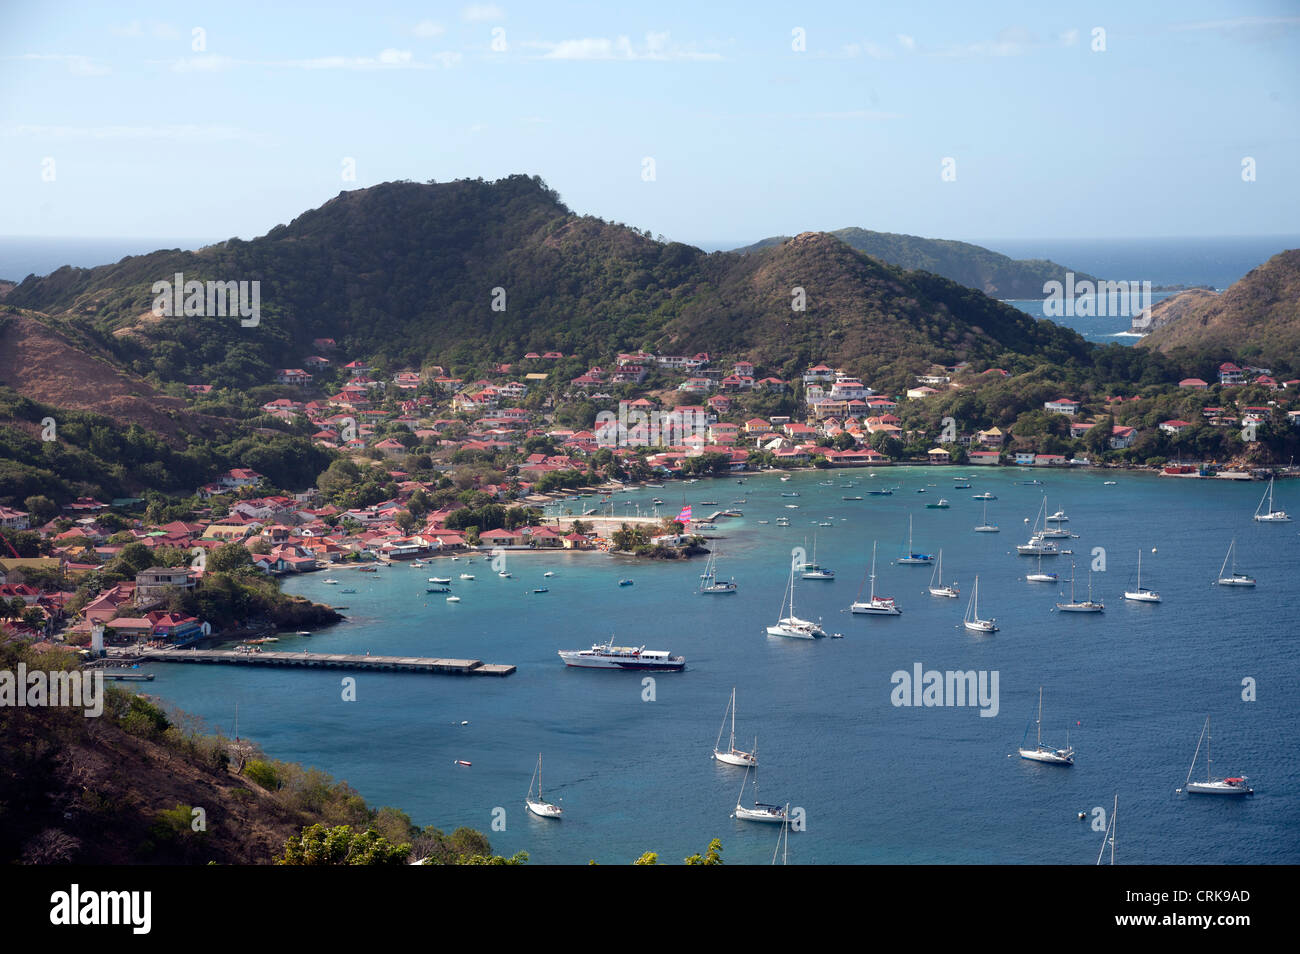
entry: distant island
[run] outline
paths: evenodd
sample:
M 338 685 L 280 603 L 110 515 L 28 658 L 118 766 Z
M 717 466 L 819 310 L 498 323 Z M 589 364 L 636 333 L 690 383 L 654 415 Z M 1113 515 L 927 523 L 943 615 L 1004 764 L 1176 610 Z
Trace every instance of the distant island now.
M 978 245 L 953 240 L 933 239 L 904 234 L 879 232 L 853 227 L 828 232 L 851 247 L 882 262 L 905 269 L 927 271 L 999 299 L 1042 299 L 1046 282 L 1057 281 L 1064 283 L 1067 272 L 1073 271 L 1076 282 L 1098 280 L 1093 276 L 1058 264 L 1049 260 L 1017 260 Z M 765 239 L 735 251 L 746 254 L 783 244 L 791 237 L 779 236 Z

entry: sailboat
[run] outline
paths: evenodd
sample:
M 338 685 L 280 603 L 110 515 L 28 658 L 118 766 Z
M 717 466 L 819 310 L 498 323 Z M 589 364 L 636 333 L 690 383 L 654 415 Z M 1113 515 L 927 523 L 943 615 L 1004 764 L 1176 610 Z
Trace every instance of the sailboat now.
M 735 745 L 735 729 L 736 691 L 734 686 L 713 752 L 713 758 L 726 764 L 733 765 L 756 766 L 756 752 L 745 752 L 737 749 Z M 722 732 L 727 728 L 728 714 L 731 722 L 730 740 L 728 749 L 724 751 L 719 748 Z
M 716 552 L 711 552 L 707 561 L 705 571 L 700 578 L 699 594 L 728 594 L 737 592 L 737 585 L 733 580 L 723 581 L 716 578 Z
M 946 585 L 942 583 L 942 548 L 938 555 L 938 562 L 933 572 L 928 591 L 932 596 L 938 597 L 957 598 L 959 594 L 956 584 Z
M 1139 548 L 1137 570 L 1137 585 L 1135 590 L 1123 592 L 1125 600 L 1156 603 L 1162 602 L 1159 593 L 1141 585 L 1141 548 Z
M 998 631 L 998 627 L 995 624 L 995 619 L 981 619 L 978 614 L 978 574 L 974 579 L 971 598 L 963 621 L 965 628 L 974 632 L 991 633 Z
M 1291 517 L 1284 511 L 1273 509 L 1273 500 L 1274 478 L 1271 476 L 1266 493 L 1260 502 L 1254 515 L 1254 520 L 1258 522 L 1291 522 Z M 1268 505 L 1267 511 L 1261 513 L 1266 498 Z
M 1246 785 L 1246 777 L 1215 778 L 1212 772 L 1212 761 L 1210 753 L 1210 718 L 1208 714 L 1183 788 L 1176 790 L 1180 794 L 1184 792 L 1191 794 L 1209 794 L 1235 796 L 1251 795 L 1254 791 Z M 1191 782 L 1191 776 L 1195 768 L 1202 740 L 1204 741 L 1207 753 L 1207 778 L 1203 781 Z
M 789 607 L 788 615 L 780 617 L 776 624 L 766 627 L 766 631 L 769 636 L 779 636 L 802 639 L 813 639 L 826 635 L 820 625 L 807 620 L 800 619 L 795 615 L 793 601 L 795 563 L 791 561 L 790 577 L 782 603 L 782 612 L 784 612 L 788 601 Z
M 832 580 L 836 577 L 834 570 L 821 567 L 816 560 L 816 553 L 817 539 L 815 534 L 814 539 L 814 548 L 813 561 L 804 563 L 801 568 L 802 574 L 802 578 L 806 580 Z
M 912 518 L 909 514 L 909 526 L 908 543 L 905 555 L 898 558 L 895 562 L 901 564 L 926 565 L 932 565 L 934 561 L 933 555 L 920 553 L 914 551 L 913 546 Z
M 786 809 L 778 805 L 761 803 L 757 801 L 757 777 L 754 784 L 755 800 L 752 807 L 745 807 L 741 803 L 748 780 L 750 770 L 747 766 L 741 790 L 732 817 L 742 820 L 771 823 L 786 824 L 788 819 L 788 813 Z
M 1096 864 L 1101 865 L 1107 846 L 1110 846 L 1110 864 L 1114 866 L 1115 844 L 1117 832 L 1117 813 L 1118 797 L 1116 793 L 1113 807 Z
M 782 865 L 788 865 L 788 837 L 790 826 L 788 822 L 790 804 L 786 802 L 785 811 L 787 818 L 787 822 L 780 827 L 777 844 L 773 856 L 772 864 L 775 865 L 778 854 L 782 859 Z
M 975 532 L 988 533 L 995 533 L 1000 531 L 996 524 L 989 524 L 987 520 L 987 498 L 984 504 L 982 521 L 981 525 L 974 527 Z
M 1091 613 L 1100 613 L 1105 609 L 1102 603 L 1093 601 L 1091 595 L 1091 570 L 1089 571 L 1088 594 L 1087 601 L 1076 601 L 1074 589 L 1075 578 L 1074 565 L 1072 562 L 1071 589 L 1070 601 L 1066 603 L 1055 603 L 1057 610 L 1064 612 Z
M 1041 531 L 1039 527 L 1041 516 L 1045 512 L 1046 500 L 1044 496 L 1039 512 L 1036 516 L 1029 541 L 1025 544 L 1017 546 L 1017 554 L 1022 555 L 1055 556 L 1060 554 L 1059 546 L 1043 537 L 1046 530 L 1045 523 Z
M 563 813 L 561 807 L 545 801 L 542 794 L 541 775 L 542 757 L 539 752 L 538 763 L 526 797 L 525 803 L 528 810 L 540 817 L 557 819 L 561 817 Z M 533 786 L 534 781 L 537 786 L 537 799 L 532 798 Z
M 870 596 L 868 601 L 864 602 L 856 600 L 849 606 L 852 614 L 884 615 L 896 616 L 901 615 L 901 610 L 897 607 L 894 598 L 881 596 L 877 598 L 875 590 L 876 545 L 873 540 L 873 555 L 870 576 Z
M 1041 561 L 1042 561 L 1041 553 L 1038 557 L 1038 568 L 1037 572 L 1026 575 L 1026 580 L 1030 582 L 1035 582 L 1058 583 L 1058 574 L 1054 573 L 1046 573 L 1042 571 Z
M 1235 537 L 1231 543 L 1216 583 L 1225 586 L 1233 586 L 1252 587 L 1256 586 L 1256 580 L 1247 574 L 1238 571 L 1235 556 Z M 1232 563 L 1232 574 L 1225 577 L 1224 572 L 1230 559 Z
M 1037 738 L 1035 748 L 1026 748 L 1023 740 L 1019 752 L 1021 758 L 1045 763 L 1069 766 L 1073 765 L 1074 759 L 1074 750 L 1068 745 L 1062 749 L 1054 749 L 1041 743 L 1042 686 L 1040 686 L 1038 713 L 1036 721 L 1037 729 Z M 1025 731 L 1025 739 L 1027 739 L 1028 729 L 1028 724 Z

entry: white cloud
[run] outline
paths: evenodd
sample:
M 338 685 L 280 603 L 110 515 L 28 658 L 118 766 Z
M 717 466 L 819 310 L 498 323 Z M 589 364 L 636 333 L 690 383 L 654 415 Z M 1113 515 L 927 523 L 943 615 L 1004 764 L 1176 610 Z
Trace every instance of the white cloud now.
M 89 57 L 78 54 L 21 54 L 23 55 L 3 57 L 5 59 L 19 59 L 31 61 L 39 61 L 63 63 L 73 75 L 86 77 L 106 75 L 112 71 L 107 66 L 97 63 Z
M 462 11 L 462 19 L 472 22 L 497 21 L 505 19 L 505 13 L 498 5 L 489 3 L 485 4 L 476 3 L 465 7 Z
M 1058 35 L 1059 39 L 1063 46 L 1075 46 L 1079 37 L 1079 31 L 1073 28 Z
M 897 34 L 897 39 L 900 45 L 906 50 L 910 52 L 915 50 L 916 46 L 915 38 L 909 35 L 899 33 L 901 34 Z
M 217 55 L 200 55 L 202 56 L 189 57 L 171 61 L 171 68 L 177 72 L 217 72 L 237 66 L 241 61 L 229 57 Z
M 681 46 L 671 43 L 669 32 L 651 32 L 646 35 L 644 43 L 639 47 L 623 34 L 614 38 L 587 38 L 564 40 L 556 42 L 527 42 L 525 47 L 542 50 L 542 58 L 556 60 L 618 61 L 668 61 L 673 60 L 704 61 L 717 61 L 722 59 L 721 54 L 699 52 L 690 47 Z
M 437 37 L 447 32 L 444 26 L 431 20 L 426 19 L 415 25 L 412 30 L 415 36 L 425 38 Z

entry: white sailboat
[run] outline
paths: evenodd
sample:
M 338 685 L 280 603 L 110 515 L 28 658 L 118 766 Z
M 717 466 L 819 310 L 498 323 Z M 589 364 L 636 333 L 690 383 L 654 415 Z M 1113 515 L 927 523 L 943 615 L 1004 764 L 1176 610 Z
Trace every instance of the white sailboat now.
M 766 633 L 770 636 L 777 636 L 801 639 L 813 639 L 826 635 L 821 626 L 808 620 L 799 619 L 795 614 L 793 598 L 794 594 L 794 577 L 795 563 L 791 561 L 790 578 L 784 595 L 781 609 L 784 613 L 788 602 L 789 608 L 788 615 L 780 617 L 776 624 L 766 627 Z
M 1126 590 L 1123 595 L 1126 600 L 1155 603 L 1161 602 L 1161 597 L 1159 593 L 1151 589 L 1141 586 L 1141 561 L 1142 555 L 1141 548 L 1139 548 L 1137 570 L 1137 585 L 1135 590 Z
M 929 594 L 936 597 L 959 598 L 959 591 L 955 583 L 948 585 L 942 583 L 942 548 L 938 555 L 938 561 L 935 569 L 932 573 L 932 577 L 928 589 Z
M 1104 611 L 1104 604 L 1092 601 L 1091 586 L 1091 570 L 1089 570 L 1088 587 L 1088 599 L 1084 601 L 1076 601 L 1074 589 L 1075 578 L 1074 565 L 1072 562 L 1071 589 L 1070 601 L 1066 603 L 1055 603 L 1057 610 L 1064 612 L 1089 613 L 1099 613 Z
M 836 577 L 834 570 L 820 566 L 816 559 L 817 538 L 814 534 L 814 546 L 813 561 L 802 564 L 801 571 L 802 578 L 806 580 L 832 580 Z
M 987 520 L 987 499 L 986 497 L 983 509 L 982 523 L 974 528 L 974 532 L 989 533 L 993 533 L 1000 532 L 999 527 L 995 524 L 989 524 Z
M 1038 712 L 1036 721 L 1037 731 L 1037 738 L 1035 747 L 1031 748 L 1026 747 L 1023 739 L 1019 752 L 1021 758 L 1050 764 L 1070 766 L 1074 764 L 1074 749 L 1067 744 L 1064 749 L 1054 749 L 1049 746 L 1044 746 L 1041 740 L 1042 689 L 1040 685 Z M 1025 739 L 1027 739 L 1028 725 L 1025 731 Z
M 1096 864 L 1101 865 L 1108 845 L 1110 849 L 1110 864 L 1114 866 L 1115 846 L 1117 831 L 1117 815 L 1118 797 L 1116 793 L 1113 807 Z
M 991 618 L 986 620 L 979 617 L 978 604 L 978 574 L 974 579 L 972 594 L 963 622 L 965 628 L 973 632 L 988 633 L 997 632 L 998 628 L 995 623 L 995 619 Z
M 774 866 L 779 855 L 782 859 L 782 865 L 788 865 L 788 837 L 790 826 L 788 822 L 789 810 L 790 806 L 788 802 L 785 807 L 785 811 L 787 818 L 787 823 L 782 825 L 779 831 L 777 845 L 774 851 L 772 863 Z
M 1061 552 L 1058 545 L 1045 538 L 1046 528 L 1044 524 L 1040 529 L 1041 516 L 1045 513 L 1046 498 L 1044 497 L 1038 513 L 1035 518 L 1034 524 L 1031 530 L 1031 536 L 1027 544 L 1017 545 L 1017 554 L 1024 556 L 1057 556 Z
M 1026 580 L 1030 582 L 1034 582 L 1057 583 L 1059 578 L 1057 573 L 1046 573 L 1042 571 L 1042 555 L 1038 555 L 1038 568 L 1037 572 L 1026 575 Z
M 1254 515 L 1254 520 L 1258 522 L 1291 522 L 1291 517 L 1284 511 L 1273 509 L 1273 500 L 1274 478 L 1271 476 L 1266 493 L 1260 502 Z M 1267 511 L 1262 512 L 1265 500 L 1269 503 Z
M 736 691 L 734 687 L 724 717 L 713 752 L 713 758 L 726 764 L 733 765 L 756 766 L 756 752 L 747 752 L 737 749 L 735 745 L 735 729 Z M 725 751 L 720 748 L 721 737 L 727 726 L 728 716 L 730 716 L 731 729 L 729 747 Z
M 908 543 L 906 551 L 904 555 L 898 558 L 895 562 L 900 564 L 923 565 L 932 565 L 934 561 L 933 555 L 915 552 L 913 545 L 912 517 L 909 514 L 909 524 Z
M 788 813 L 786 809 L 778 805 L 757 802 L 757 777 L 754 784 L 755 800 L 752 807 L 745 807 L 741 803 L 748 780 L 750 770 L 747 766 L 741 790 L 733 813 L 731 817 L 742 820 L 770 823 L 786 824 L 788 820 Z
M 716 552 L 711 552 L 706 563 L 705 572 L 701 574 L 700 580 L 699 593 L 704 594 L 733 594 L 737 592 L 737 585 L 734 580 L 718 580 L 716 573 Z
M 901 615 L 901 610 L 897 606 L 893 598 L 876 595 L 875 588 L 876 544 L 873 540 L 873 555 L 870 576 L 870 595 L 868 601 L 855 600 L 849 608 L 852 614 L 882 615 L 896 616 Z
M 1208 715 L 1183 788 L 1177 790 L 1178 793 L 1223 795 L 1232 796 L 1252 795 L 1254 790 L 1246 785 L 1246 776 L 1223 778 L 1217 778 L 1213 775 L 1210 748 L 1210 718 Z M 1192 782 L 1190 777 L 1195 768 L 1202 740 L 1204 741 L 1207 753 L 1207 776 L 1205 780 Z
M 1231 543 L 1217 580 L 1217 585 L 1228 586 L 1255 587 L 1256 583 L 1255 579 L 1247 574 L 1238 571 L 1235 556 L 1235 537 Z M 1224 573 L 1230 559 L 1232 563 L 1232 572 L 1229 576 Z
M 525 803 L 528 810 L 539 817 L 557 819 L 561 817 L 563 813 L 560 807 L 544 800 L 542 792 L 541 775 L 542 757 L 539 752 L 538 763 L 526 797 Z M 537 787 L 537 799 L 532 798 L 533 786 L 534 781 Z

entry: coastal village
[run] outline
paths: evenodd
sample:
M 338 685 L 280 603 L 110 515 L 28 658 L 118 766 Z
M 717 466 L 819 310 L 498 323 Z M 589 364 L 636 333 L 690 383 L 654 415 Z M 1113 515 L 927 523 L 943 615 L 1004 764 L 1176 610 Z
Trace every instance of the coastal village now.
M 208 621 L 173 611 L 176 595 L 204 585 L 206 558 L 228 543 L 247 547 L 256 571 L 275 576 L 428 557 L 473 548 L 615 549 L 614 530 L 632 520 L 650 524 L 651 543 L 668 547 L 686 545 L 707 517 L 602 517 L 595 501 L 544 519 L 540 508 L 582 491 L 593 496 L 628 483 L 786 468 L 884 467 L 895 463 L 1038 467 L 1085 466 L 1089 457 L 1045 451 L 997 426 L 973 430 L 933 414 L 926 428 L 907 428 L 906 406 L 926 406 L 945 395 L 1010 375 L 1000 368 L 934 367 L 903 394 L 881 395 L 853 374 L 816 362 L 793 380 L 770 375 L 746 361 L 716 361 L 709 355 L 620 354 L 565 381 L 554 380 L 566 357 L 558 351 L 529 352 L 473 381 L 454 377 L 439 366 L 381 374 L 367 360 L 338 358 L 336 341 L 322 337 L 298 368 L 281 369 L 275 377 L 284 395 L 265 402 L 262 413 L 285 424 L 309 423 L 314 443 L 385 473 L 392 498 L 362 507 L 340 508 L 319 488 L 274 488 L 252 468 L 233 468 L 194 490 L 190 518 L 152 523 L 140 514 L 140 500 L 78 499 L 40 517 L 13 505 L 0 506 L 0 531 L 37 533 L 41 555 L 21 557 L 7 538 L 0 542 L 0 617 L 17 636 L 86 647 L 97 629 L 108 645 L 187 646 L 208 635 Z M 1197 426 L 1239 429 L 1300 422 L 1300 380 L 1276 381 L 1267 369 L 1224 362 L 1217 381 L 1182 379 L 1177 388 L 1202 395 L 1201 420 L 1160 419 L 1146 426 L 1174 439 Z M 1043 413 L 1060 416 L 1073 440 L 1108 426 L 1103 446 L 1120 451 L 1132 446 L 1143 427 L 1114 422 L 1134 397 L 1112 396 L 1090 407 L 1065 394 L 1043 403 Z M 458 506 L 423 506 L 461 468 L 458 487 L 481 500 L 513 506 L 531 519 L 490 527 L 448 525 Z M 133 544 L 187 558 L 187 565 L 145 566 L 128 579 L 93 586 L 100 570 Z M 1170 476 L 1252 477 L 1249 472 L 1171 461 L 1161 471 Z M 558 424 L 554 410 L 565 401 L 596 410 L 584 426 Z M 488 483 L 462 465 L 476 461 L 499 467 L 504 479 Z M 1236 397 L 1245 388 L 1274 396 L 1264 403 L 1244 403 Z M 196 383 L 190 392 L 206 395 L 212 386 Z M 790 411 L 758 414 L 756 406 Z M 319 380 L 339 382 L 324 393 Z

